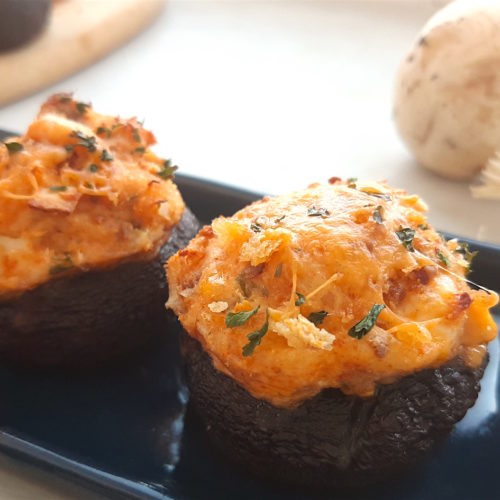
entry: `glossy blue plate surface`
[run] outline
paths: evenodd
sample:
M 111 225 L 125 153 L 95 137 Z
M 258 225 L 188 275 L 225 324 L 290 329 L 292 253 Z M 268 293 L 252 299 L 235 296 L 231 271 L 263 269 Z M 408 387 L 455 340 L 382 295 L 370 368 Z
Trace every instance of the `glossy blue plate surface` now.
M 139 498 L 231 498 L 314 499 L 310 492 L 287 491 L 252 478 L 215 454 L 190 408 L 188 393 L 184 385 L 176 335 L 169 335 L 157 340 L 125 367 L 110 372 L 87 375 L 30 374 L 0 367 L 0 447 L 7 452 L 103 491 L 112 497 Z M 500 460 L 500 413 L 498 407 L 499 343 L 496 339 L 490 346 L 490 362 L 482 382 L 482 389 L 477 403 L 457 426 L 447 442 L 414 471 L 389 484 L 357 492 L 336 492 L 334 498 L 415 499 L 491 499 L 499 497 L 495 469 Z M 230 214 L 257 198 L 256 194 L 180 175 L 175 178 L 187 203 L 202 222 L 208 222 L 217 215 Z M 470 241 L 471 249 L 480 249 L 471 279 L 493 289 L 500 290 L 500 248 Z M 179 329 L 177 321 L 171 316 L 166 319 L 165 329 Z

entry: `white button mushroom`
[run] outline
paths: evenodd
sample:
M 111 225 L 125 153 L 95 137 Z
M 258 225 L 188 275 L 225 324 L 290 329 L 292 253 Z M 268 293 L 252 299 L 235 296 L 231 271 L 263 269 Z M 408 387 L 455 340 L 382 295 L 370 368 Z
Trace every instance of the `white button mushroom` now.
M 400 67 L 396 83 L 394 115 L 397 127 L 403 139 L 421 165 L 448 178 L 467 179 L 482 169 L 500 147 L 500 2 L 496 0 L 460 0 L 450 4 L 432 17 L 422 30 L 414 46 Z

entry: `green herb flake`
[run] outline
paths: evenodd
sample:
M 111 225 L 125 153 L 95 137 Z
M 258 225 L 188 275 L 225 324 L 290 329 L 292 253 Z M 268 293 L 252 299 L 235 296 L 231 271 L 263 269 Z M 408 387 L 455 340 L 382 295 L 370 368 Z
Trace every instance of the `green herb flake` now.
M 286 216 L 287 215 L 283 215 L 278 218 L 276 218 L 274 222 L 276 223 L 274 224 L 279 224 Z
M 282 273 L 282 270 L 283 264 L 281 263 L 280 262 L 276 268 L 274 275 L 275 278 L 279 278 L 280 277 Z
M 438 259 L 447 267 L 449 267 L 449 260 L 448 258 L 445 254 L 440 251 L 438 251 L 437 254 Z
M 258 223 L 252 223 L 250 226 L 250 228 L 253 232 L 258 233 L 260 233 L 262 230 L 262 226 Z
M 96 173 L 98 170 L 98 166 L 94 163 L 93 163 L 89 165 L 89 171 L 93 173 Z
M 63 192 L 67 191 L 67 186 L 59 185 L 49 186 L 49 190 L 53 192 Z
M 312 322 L 315 326 L 318 326 L 323 323 L 324 320 L 328 314 L 326 311 L 322 310 L 321 311 L 309 313 L 308 320 Z
M 313 206 L 307 210 L 307 215 L 310 217 L 320 217 L 325 218 L 329 216 L 330 214 L 328 210 L 324 208 L 317 208 Z
M 119 122 L 117 122 L 113 124 L 111 128 L 111 131 L 113 131 L 121 127 L 123 127 L 123 123 Z
M 424 230 L 428 230 L 429 228 L 430 227 L 426 224 L 419 224 L 418 227 L 419 229 Z
M 139 147 L 135 148 L 133 152 L 135 153 L 144 154 L 146 152 L 146 148 L 144 147 Z
M 57 257 L 53 257 L 51 266 L 49 270 L 49 275 L 55 275 L 61 273 L 70 269 L 74 266 L 73 262 L 69 254 L 66 253 L 64 256 Z
M 68 96 L 64 95 L 60 97 L 59 100 L 60 103 L 65 104 L 71 102 L 72 98 Z
M 367 316 L 350 328 L 348 333 L 352 338 L 362 339 L 375 325 L 379 315 L 384 308 L 385 308 L 385 304 L 374 304 L 369 312 Z
M 77 146 L 80 146 L 85 148 L 90 152 L 95 152 L 96 150 L 96 137 L 92 136 L 87 136 L 81 132 L 76 130 L 71 133 L 71 137 L 74 137 L 78 139 Z
M 90 103 L 78 102 L 76 104 L 77 111 L 82 115 L 84 115 L 90 107 L 91 106 Z
M 132 131 L 132 135 L 135 142 L 141 142 L 141 138 L 139 132 L 137 128 L 133 128 Z
M 358 178 L 356 177 L 352 177 L 347 179 L 347 186 L 350 188 L 356 188 L 356 183 L 358 180 Z
M 258 330 L 249 334 L 247 337 L 249 341 L 243 348 L 242 351 L 243 356 L 247 357 L 253 355 L 255 348 L 261 344 L 262 339 L 266 334 L 268 330 L 269 324 L 269 313 L 266 309 L 266 318 L 265 322 L 262 327 Z
M 295 300 L 295 305 L 299 307 L 305 303 L 306 299 L 304 295 L 298 292 L 296 292 L 297 297 L 298 297 L 296 301 Z
M 458 247 L 453 252 L 461 254 L 468 263 L 470 268 L 471 265 L 473 260 L 478 253 L 478 251 L 470 251 L 468 244 L 465 242 L 458 242 Z
M 18 142 L 6 142 L 5 145 L 8 151 L 9 155 L 12 155 L 18 152 L 23 150 L 24 148 L 22 144 Z
M 242 311 L 237 313 L 231 312 L 227 313 L 225 320 L 226 327 L 232 328 L 240 326 L 244 324 L 253 316 L 260 310 L 260 304 L 253 309 L 249 311 Z
M 405 248 L 411 252 L 414 252 L 413 241 L 415 233 L 415 230 L 414 230 L 410 228 L 403 228 L 401 227 L 399 231 L 396 231 L 396 234 L 399 239 L 405 247 Z
M 74 145 L 72 144 L 68 144 L 64 146 L 65 150 L 68 152 L 72 152 L 74 149 Z
M 85 181 L 84 185 L 87 189 L 94 190 L 95 188 L 95 187 L 92 183 L 86 182 Z
M 171 164 L 171 160 L 165 160 L 163 166 L 163 167 L 158 173 L 157 171 L 157 175 L 166 180 L 173 176 L 174 172 L 179 168 L 176 166 L 172 166 Z
M 374 221 L 378 224 L 383 224 L 382 210 L 383 208 L 381 205 L 377 206 L 373 213 L 373 217 Z
M 107 151 L 109 150 L 104 149 L 101 154 L 101 160 L 104 161 L 113 161 L 113 156 Z
M 104 135 L 104 134 L 109 138 L 111 137 L 112 133 L 111 129 L 108 128 L 103 126 L 99 126 L 96 130 L 96 134 L 99 135 Z

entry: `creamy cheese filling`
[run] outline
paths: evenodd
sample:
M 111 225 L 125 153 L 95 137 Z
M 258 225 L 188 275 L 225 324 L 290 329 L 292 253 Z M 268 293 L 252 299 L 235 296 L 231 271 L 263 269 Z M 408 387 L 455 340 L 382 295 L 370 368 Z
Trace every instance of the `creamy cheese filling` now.
M 52 96 L 44 105 L 24 136 L 7 140 L 5 145 L 0 144 L 0 296 L 7 297 L 66 274 L 115 265 L 125 260 L 151 258 L 168 238 L 172 228 L 180 219 L 185 205 L 171 178 L 175 168 L 149 150 L 156 140 L 135 118 L 128 120 L 97 114 L 89 105 L 75 101 L 68 94 Z
M 446 242 L 428 225 L 425 216 L 426 205 L 417 197 L 383 184 L 349 181 L 326 185 L 314 185 L 305 190 L 256 202 L 228 218 L 220 217 L 205 229 L 183 250 L 169 260 L 168 273 L 170 292 L 169 306 L 176 312 L 188 333 L 200 341 L 218 369 L 231 376 L 257 398 L 265 399 L 278 406 L 292 406 L 328 387 L 339 388 L 346 393 L 367 396 L 372 395 L 376 385 L 429 367 L 438 366 L 458 355 L 477 363 L 483 346 L 495 337 L 497 329 L 489 311 L 499 300 L 494 292 L 470 289 L 465 277 L 472 254 L 457 241 Z

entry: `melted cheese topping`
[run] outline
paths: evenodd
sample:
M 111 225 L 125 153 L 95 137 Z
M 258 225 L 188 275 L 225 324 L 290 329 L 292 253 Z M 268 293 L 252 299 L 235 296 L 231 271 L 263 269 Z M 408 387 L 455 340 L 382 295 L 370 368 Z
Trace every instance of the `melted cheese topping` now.
M 217 369 L 229 375 L 256 397 L 267 400 L 278 406 L 292 406 L 328 387 L 339 388 L 345 392 L 365 396 L 372 394 L 376 383 L 383 383 L 427 367 L 437 366 L 458 355 L 477 361 L 484 345 L 495 337 L 497 330 L 488 309 L 498 302 L 497 294 L 470 289 L 464 277 L 468 264 L 457 251 L 457 241 L 444 242 L 438 233 L 427 226 L 424 203 L 417 197 L 381 184 L 351 185 L 337 181 L 332 185 L 314 185 L 303 191 L 258 201 L 229 218 L 220 217 L 203 229 L 195 239 L 168 262 L 169 306 L 176 312 L 188 333 L 199 340 L 212 358 Z M 373 328 L 361 339 L 350 337 L 349 330 L 367 315 L 374 304 L 385 304 Z M 225 323 L 227 312 L 250 311 L 258 305 L 260 310 L 241 326 L 228 328 Z M 242 349 L 249 341 L 248 335 L 263 328 L 267 310 L 269 327 L 251 356 L 243 356 Z M 412 228 L 415 232 L 412 253 L 395 233 L 402 228 Z M 378 223 L 375 211 L 383 217 Z M 298 292 L 306 300 L 300 303 Z
M 95 113 L 90 106 L 75 102 L 69 95 L 55 95 L 44 104 L 38 116 L 23 137 L 9 139 L 10 150 L 0 142 L 0 295 L 7 296 L 32 288 L 57 276 L 116 264 L 124 260 L 152 257 L 169 237 L 171 229 L 181 218 L 185 206 L 177 189 L 168 177 L 164 162 L 148 149 L 155 141 L 154 136 L 134 119 L 124 120 Z M 14 148 L 12 142 L 21 145 Z

